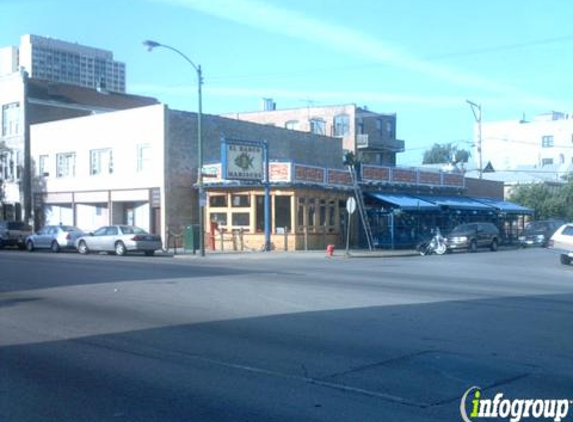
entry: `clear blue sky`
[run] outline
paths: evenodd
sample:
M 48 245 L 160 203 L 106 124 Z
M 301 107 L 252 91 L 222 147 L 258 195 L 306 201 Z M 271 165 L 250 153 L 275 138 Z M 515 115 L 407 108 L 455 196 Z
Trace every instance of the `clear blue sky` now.
M 115 59 L 126 63 L 128 92 L 153 96 L 173 108 L 196 111 L 196 82 L 194 70 L 175 54 L 166 50 L 145 51 L 140 42 L 148 38 L 176 47 L 202 66 L 204 71 L 204 112 L 213 113 L 259 110 L 262 97 L 272 97 L 280 108 L 351 103 L 367 105 L 372 111 L 398 113 L 398 137 L 406 141 L 406 152 L 400 155 L 399 164 L 415 165 L 420 163 L 423 151 L 435 143 L 456 142 L 460 148 L 471 149 L 474 118 L 465 100 L 469 99 L 482 105 L 484 121 L 515 119 L 553 110 L 573 112 L 573 2 L 565 0 L 492 0 L 470 1 L 450 0 L 355 0 L 351 2 L 331 0 L 85 0 L 3 0 L 0 4 L 0 46 L 17 45 L 21 34 L 31 33 L 80 43 L 113 51 Z

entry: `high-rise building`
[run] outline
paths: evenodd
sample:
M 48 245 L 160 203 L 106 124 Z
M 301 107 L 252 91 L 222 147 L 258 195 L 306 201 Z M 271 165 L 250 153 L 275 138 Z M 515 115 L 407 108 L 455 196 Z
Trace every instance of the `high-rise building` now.
M 14 72 L 16 68 L 23 68 L 31 78 L 60 83 L 69 84 L 112 92 L 125 93 L 126 82 L 125 73 L 125 64 L 114 60 L 111 51 L 86 46 L 50 38 L 27 34 L 22 36 L 16 55 L 14 46 L 0 49 L 0 70 L 4 73 Z

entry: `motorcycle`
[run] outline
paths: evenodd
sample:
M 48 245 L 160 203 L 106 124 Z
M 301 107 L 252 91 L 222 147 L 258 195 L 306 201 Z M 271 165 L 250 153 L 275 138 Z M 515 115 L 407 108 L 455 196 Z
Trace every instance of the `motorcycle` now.
M 441 234 L 439 229 L 437 228 L 432 238 L 428 241 L 423 241 L 418 244 L 416 249 L 422 256 L 429 255 L 434 253 L 438 255 L 444 255 L 447 251 L 447 247 L 445 239 Z

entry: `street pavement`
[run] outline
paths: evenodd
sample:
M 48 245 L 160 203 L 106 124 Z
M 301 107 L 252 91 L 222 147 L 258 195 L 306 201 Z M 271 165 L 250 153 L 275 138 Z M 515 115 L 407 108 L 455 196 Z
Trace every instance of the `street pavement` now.
M 158 257 L 34 253 L 0 250 L 0 421 L 437 421 L 460 421 L 460 398 L 471 386 L 479 386 L 486 397 L 500 392 L 511 398 L 573 399 L 573 305 L 573 268 L 560 265 L 557 256 L 542 248 L 430 256 L 347 257 L 337 252 L 332 259 L 321 253 L 285 253 Z

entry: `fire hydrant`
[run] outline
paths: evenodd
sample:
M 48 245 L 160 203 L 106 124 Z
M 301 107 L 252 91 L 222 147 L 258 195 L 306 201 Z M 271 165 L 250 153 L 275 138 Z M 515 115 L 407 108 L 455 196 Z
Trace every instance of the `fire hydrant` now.
M 326 249 L 326 253 L 328 257 L 332 257 L 334 252 L 335 246 L 334 244 L 328 244 Z

